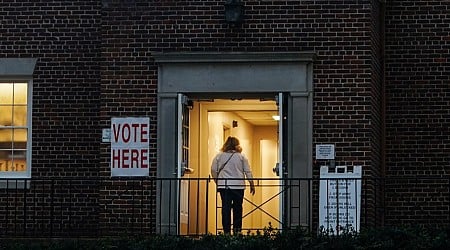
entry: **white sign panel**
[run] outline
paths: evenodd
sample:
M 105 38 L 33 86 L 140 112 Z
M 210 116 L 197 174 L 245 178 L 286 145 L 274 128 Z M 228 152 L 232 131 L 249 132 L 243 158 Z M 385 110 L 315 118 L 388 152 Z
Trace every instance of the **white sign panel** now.
M 316 159 L 321 160 L 331 160 L 335 159 L 335 146 L 332 144 L 320 144 L 316 145 Z
M 111 118 L 111 176 L 149 176 L 149 117 L 142 118 L 138 117 L 129 117 L 125 118 Z
M 361 189 L 361 176 L 362 170 L 361 166 L 353 166 L 353 172 L 347 172 L 347 166 L 337 166 L 335 170 L 339 172 L 328 173 L 328 166 L 322 166 L 320 170 L 320 176 L 319 207 L 319 227 L 325 232 L 337 235 L 341 233 L 345 230 L 351 230 L 359 233 L 360 225 Z
M 109 128 L 105 128 L 103 129 L 102 130 L 102 142 L 106 143 L 111 142 L 111 129 Z

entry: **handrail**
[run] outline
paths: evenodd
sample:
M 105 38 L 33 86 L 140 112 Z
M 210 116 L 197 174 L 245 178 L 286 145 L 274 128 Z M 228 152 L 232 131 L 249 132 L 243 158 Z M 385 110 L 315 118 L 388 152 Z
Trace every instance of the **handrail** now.
M 164 195 L 176 197 L 181 180 L 188 182 L 188 216 L 186 225 L 178 225 L 175 234 L 197 235 L 220 232 L 220 199 L 214 191 L 215 186 L 209 177 L 201 178 L 113 177 L 39 177 L 31 178 L 0 179 L 0 183 L 5 182 L 10 183 L 0 189 L 0 237 L 97 237 L 128 234 L 145 235 L 161 232 L 169 225 L 164 224 L 166 219 L 172 223 L 180 220 L 180 215 L 175 213 L 181 209 L 179 201 L 175 199 L 167 199 L 167 203 L 156 202 Z M 400 176 L 383 178 L 377 177 L 341 178 L 337 180 L 361 181 L 361 227 L 396 223 L 439 224 L 450 225 L 450 176 Z M 253 178 L 258 189 L 257 196 L 273 188 L 281 188 L 262 199 L 246 197 L 247 209 L 243 215 L 244 220 L 253 216 L 266 218 L 286 229 L 301 225 L 312 231 L 318 230 L 318 204 L 320 199 L 318 190 L 321 181 L 336 181 L 335 178 L 284 178 L 282 183 L 269 183 L 280 178 Z M 276 200 L 283 191 L 285 195 L 283 216 L 271 213 L 264 207 Z M 265 229 L 261 226 L 256 228 L 247 228 L 252 232 Z M 158 211 L 171 211 L 166 217 Z M 214 197 L 219 204 L 214 204 L 208 197 Z M 215 225 L 215 231 L 208 229 L 211 225 Z

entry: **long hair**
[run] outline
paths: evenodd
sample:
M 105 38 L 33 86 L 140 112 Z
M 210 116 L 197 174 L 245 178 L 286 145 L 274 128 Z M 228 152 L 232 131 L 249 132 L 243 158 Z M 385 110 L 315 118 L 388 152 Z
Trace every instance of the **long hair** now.
M 239 140 L 235 137 L 229 136 L 223 145 L 221 149 L 222 152 L 233 151 L 231 150 L 236 150 L 239 145 L 240 145 Z

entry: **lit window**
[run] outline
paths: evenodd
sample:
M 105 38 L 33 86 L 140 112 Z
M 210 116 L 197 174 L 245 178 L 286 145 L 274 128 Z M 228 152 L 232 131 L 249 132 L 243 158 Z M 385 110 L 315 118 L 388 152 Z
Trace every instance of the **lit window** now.
M 4 178 L 25 177 L 30 177 L 30 168 L 31 164 L 30 159 L 31 152 L 30 129 L 31 123 L 29 114 L 31 109 L 30 106 L 31 102 L 29 98 L 31 99 L 29 82 L 0 82 L 0 177 Z

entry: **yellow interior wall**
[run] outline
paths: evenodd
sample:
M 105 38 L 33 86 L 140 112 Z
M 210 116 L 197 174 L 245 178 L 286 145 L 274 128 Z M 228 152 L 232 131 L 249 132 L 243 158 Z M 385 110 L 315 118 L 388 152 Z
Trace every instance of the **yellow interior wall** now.
M 253 165 L 253 132 L 254 128 L 253 126 L 231 112 L 208 112 L 208 118 L 209 132 L 208 145 L 210 145 L 208 164 L 208 170 L 210 170 L 211 163 L 216 154 L 219 153 L 224 141 L 223 130 L 224 126 L 230 128 L 230 135 L 238 138 L 243 149 L 242 153 L 247 156 L 250 165 L 253 171 L 255 171 Z M 217 223 L 219 223 L 219 227 L 221 227 L 221 220 L 220 209 L 214 209 L 214 212 L 208 211 L 214 222 L 217 214 Z M 243 221 L 243 228 L 250 227 L 253 220 L 253 216 L 246 216 Z M 220 206 L 220 197 L 218 200 L 217 196 L 215 184 L 209 188 L 214 196 L 213 200 L 217 200 L 219 206 Z M 250 204 L 244 201 L 243 212 L 244 216 L 252 208 Z M 245 194 L 245 199 L 252 200 L 253 198 L 249 193 L 247 187 Z M 210 223 L 209 229 L 211 232 L 215 232 L 216 227 L 215 223 Z M 238 126 L 233 129 L 232 124 L 233 120 L 237 121 Z
M 279 188 L 279 182 L 275 173 L 272 172 L 277 162 L 278 156 L 277 133 L 277 126 L 257 126 L 254 130 L 254 145 L 256 145 L 254 152 L 254 163 L 257 168 L 255 168 L 255 175 L 259 178 L 272 178 L 272 180 L 259 180 L 257 184 L 255 198 L 255 202 L 259 207 L 254 213 L 254 222 L 253 226 L 256 228 L 263 228 L 268 226 L 269 222 L 276 227 L 278 226 L 278 222 L 269 216 L 270 215 L 276 218 L 279 218 L 279 200 L 277 195 Z
M 196 172 L 184 177 L 201 178 L 209 178 L 212 158 L 219 152 L 223 144 L 224 132 L 224 126 L 229 128 L 229 135 L 238 137 L 243 148 L 243 153 L 247 156 L 255 178 L 278 178 L 272 171 L 277 161 L 277 126 L 253 126 L 231 112 L 208 112 L 209 108 L 194 101 L 194 107 L 191 111 L 190 118 L 190 152 L 189 167 L 193 168 Z M 198 183 L 199 191 L 197 196 L 197 183 L 191 183 L 196 186 L 191 188 L 190 199 L 190 213 L 189 233 L 197 232 L 202 233 L 207 232 L 216 234 L 216 224 L 221 227 L 220 209 L 215 208 L 220 205 L 220 198 L 216 191 L 215 182 L 204 179 Z M 261 187 L 271 183 L 259 181 L 255 196 L 251 196 L 247 187 L 244 197 L 259 205 L 274 195 L 278 192 L 278 187 Z M 274 220 L 259 210 L 257 210 L 244 218 L 243 223 L 243 228 L 262 228 L 268 225 L 269 220 L 275 226 Z M 264 205 L 262 209 L 278 219 L 279 202 L 277 198 Z M 244 201 L 244 215 L 255 209 L 254 205 Z M 232 128 L 232 120 L 238 121 L 238 127 Z

